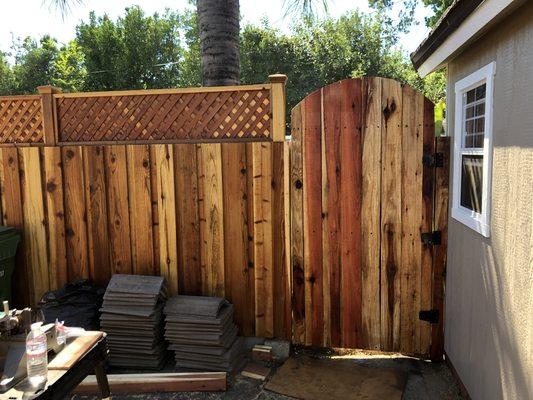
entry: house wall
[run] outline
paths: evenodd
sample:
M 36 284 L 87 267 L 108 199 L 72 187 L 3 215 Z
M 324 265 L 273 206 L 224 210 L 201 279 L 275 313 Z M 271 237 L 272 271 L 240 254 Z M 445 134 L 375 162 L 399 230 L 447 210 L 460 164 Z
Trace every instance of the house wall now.
M 446 283 L 445 350 L 473 399 L 533 399 L 533 140 L 533 2 L 527 2 L 502 22 L 451 62 L 448 71 L 448 125 L 453 131 L 454 111 L 454 86 L 457 81 L 492 61 L 496 62 L 494 104 L 491 238 L 486 238 L 450 217 L 447 276 Z

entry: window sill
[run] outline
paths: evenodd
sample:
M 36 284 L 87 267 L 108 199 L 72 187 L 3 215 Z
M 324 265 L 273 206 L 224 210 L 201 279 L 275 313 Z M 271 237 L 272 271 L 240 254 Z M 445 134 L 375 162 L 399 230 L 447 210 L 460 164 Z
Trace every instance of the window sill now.
M 487 223 L 483 221 L 483 216 L 478 214 L 473 213 L 461 208 L 453 207 L 452 210 L 452 218 L 458 221 L 480 234 L 485 237 L 490 237 L 490 227 Z

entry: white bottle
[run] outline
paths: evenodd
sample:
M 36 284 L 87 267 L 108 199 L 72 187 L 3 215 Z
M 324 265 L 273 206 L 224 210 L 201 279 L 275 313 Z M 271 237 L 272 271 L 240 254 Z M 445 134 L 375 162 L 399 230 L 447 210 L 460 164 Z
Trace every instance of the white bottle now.
M 31 325 L 31 331 L 28 335 L 26 341 L 27 370 L 28 380 L 32 385 L 37 387 L 46 382 L 47 378 L 48 365 L 47 354 L 47 339 L 46 335 L 41 328 L 42 322 L 38 322 Z

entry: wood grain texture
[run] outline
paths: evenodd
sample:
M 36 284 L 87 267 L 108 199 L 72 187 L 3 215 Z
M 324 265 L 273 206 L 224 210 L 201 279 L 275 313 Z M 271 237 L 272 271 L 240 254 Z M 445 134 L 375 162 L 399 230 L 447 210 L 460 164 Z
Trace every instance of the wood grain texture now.
M 446 254 L 448 234 L 447 230 L 448 216 L 449 188 L 450 146 L 450 137 L 438 137 L 436 140 L 435 151 L 443 154 L 443 167 L 436 169 L 434 204 L 434 230 L 441 230 L 441 246 L 434 246 L 433 253 L 432 305 L 432 309 L 439 309 L 439 323 L 431 326 L 431 337 L 430 358 L 434 361 L 441 361 L 444 353 L 444 292 L 446 268 Z M 428 107 L 425 113 L 424 129 L 431 129 L 425 125 L 433 123 L 432 114 Z
M 83 155 L 84 165 L 87 212 L 88 245 L 90 277 L 95 284 L 105 287 L 111 276 L 109 238 L 106 187 L 104 155 L 104 149 L 100 146 L 83 147 Z
M 37 303 L 43 294 L 50 289 L 50 274 L 47 249 L 46 222 L 45 218 L 43 185 L 40 164 L 40 156 L 38 148 L 22 148 L 19 154 L 21 159 L 20 161 L 22 181 L 22 203 L 24 223 L 24 232 L 23 239 L 25 243 L 27 262 L 30 267 L 30 276 L 33 282 L 33 302 Z M 55 281 L 55 274 L 52 275 Z
M 202 294 L 202 283 L 200 263 L 200 226 L 198 204 L 198 170 L 196 145 L 179 144 L 174 146 L 174 168 L 176 193 L 175 197 L 178 234 L 178 248 L 179 292 L 184 294 L 197 295 Z
M 203 276 L 202 278 L 204 294 L 214 296 L 224 297 L 225 293 L 224 262 L 224 235 L 223 231 L 224 221 L 222 171 L 222 156 L 220 144 L 206 144 L 198 147 L 198 157 L 201 168 L 198 175 L 200 189 L 199 193 L 200 221 L 200 244 Z
M 341 82 L 341 154 L 340 188 L 341 198 L 340 206 L 341 210 L 341 306 L 341 344 L 345 347 L 355 347 L 359 345 L 361 333 L 362 298 L 361 283 L 361 200 L 362 160 L 361 137 L 362 113 L 362 86 L 360 80 L 346 80 Z
M 65 235 L 65 220 L 62 165 L 60 148 L 54 147 L 44 147 L 43 152 L 45 186 L 46 208 L 48 225 L 49 257 L 50 266 L 55 270 L 55 278 L 50 282 L 51 288 L 56 289 L 62 286 L 68 282 L 68 276 Z
M 255 291 L 255 314 L 256 336 L 273 337 L 274 331 L 273 300 L 273 259 L 272 248 L 273 244 L 272 209 L 272 145 L 268 143 L 255 143 L 252 145 L 253 155 L 253 211 L 254 233 L 254 257 Z
M 18 148 L 1 148 L 0 171 L 0 176 L 2 212 L 2 219 L 4 224 L 8 226 L 13 226 L 19 233 L 24 234 L 24 221 L 22 207 L 22 196 L 20 178 Z M 15 261 L 19 267 L 14 270 L 12 278 L 12 294 L 13 302 L 17 307 L 33 304 L 33 292 L 32 277 L 30 269 L 30 265 L 26 262 L 26 255 L 25 242 L 21 241 L 18 248 Z
M 249 278 L 248 239 L 247 176 L 248 172 L 246 166 L 246 144 L 222 144 L 223 197 L 224 213 L 225 220 L 224 224 L 225 290 L 226 298 L 236 304 L 244 304 L 234 313 L 235 321 L 243 333 L 253 331 L 253 324 L 254 306 L 248 302 L 248 293 L 254 289 Z
M 129 214 L 129 201 L 126 146 L 106 146 L 104 148 L 106 167 L 107 168 L 106 175 L 108 218 L 110 249 L 111 273 L 132 274 L 133 268 L 131 249 L 131 236 Z
M 402 205 L 401 192 L 402 128 L 402 89 L 400 83 L 387 79 L 382 80 L 382 110 L 384 122 L 382 133 L 382 172 L 381 195 L 381 329 L 381 341 L 384 349 L 398 351 L 400 347 L 400 290 L 401 246 L 401 209 Z
M 171 293 L 178 293 L 179 282 L 178 271 L 177 235 L 174 166 L 174 158 L 173 147 L 170 145 L 154 145 L 152 148 L 155 156 L 156 174 L 156 191 L 158 215 L 159 243 L 159 259 L 158 259 L 160 274 L 167 279 Z
M 324 330 L 323 287 L 322 226 L 322 205 L 321 124 L 322 120 L 321 99 L 321 91 L 316 91 L 307 97 L 305 101 L 306 112 L 305 117 L 305 130 L 303 138 L 303 172 L 304 202 L 303 206 L 304 212 L 304 265 L 305 287 L 306 338 L 306 345 L 322 346 Z
M 291 250 L 292 290 L 292 308 L 293 312 L 292 327 L 292 337 L 293 341 L 300 344 L 305 343 L 305 288 L 304 263 L 303 200 L 303 177 L 302 144 L 303 133 L 305 130 L 305 100 L 293 108 L 291 114 L 291 132 L 292 138 L 290 144 L 290 208 L 291 230 Z
M 71 146 L 61 148 L 62 155 L 63 175 L 63 186 L 65 205 L 65 226 L 67 257 L 68 275 L 69 282 L 81 278 L 89 278 L 89 264 L 86 211 L 85 190 L 83 167 L 83 156 L 81 147 Z
M 150 160 L 149 147 L 144 145 L 136 146 L 131 145 L 126 147 L 128 165 L 129 213 L 131 233 L 131 243 L 133 267 L 134 274 L 142 274 L 151 275 L 154 269 L 152 212 L 151 199 Z
M 381 346 L 380 289 L 380 277 L 381 261 L 380 256 L 381 236 L 381 131 L 383 124 L 383 119 L 381 110 L 382 82 L 380 78 L 363 78 L 363 94 L 364 98 L 362 144 L 362 187 L 361 242 L 362 257 L 361 261 L 362 309 L 362 320 L 361 343 L 362 347 L 379 350 Z

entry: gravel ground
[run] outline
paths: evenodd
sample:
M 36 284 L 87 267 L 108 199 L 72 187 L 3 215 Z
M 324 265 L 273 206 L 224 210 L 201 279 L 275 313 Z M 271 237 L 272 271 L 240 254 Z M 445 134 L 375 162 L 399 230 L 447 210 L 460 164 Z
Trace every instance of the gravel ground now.
M 345 359 L 351 359 L 354 363 L 371 368 L 386 368 L 402 370 L 408 373 L 408 378 L 402 400 L 463 400 L 458 386 L 450 370 L 445 363 L 433 363 L 396 354 L 364 351 L 352 351 L 295 349 L 296 356 L 304 352 L 309 355 L 319 357 L 339 357 Z M 291 398 L 268 391 L 264 387 L 264 382 L 237 375 L 229 380 L 228 391 L 219 393 L 166 393 L 127 395 L 119 395 L 113 396 L 114 400 L 130 399 L 135 400 L 219 400 L 287 400 Z M 73 396 L 71 400 L 94 400 L 98 397 L 89 397 Z

